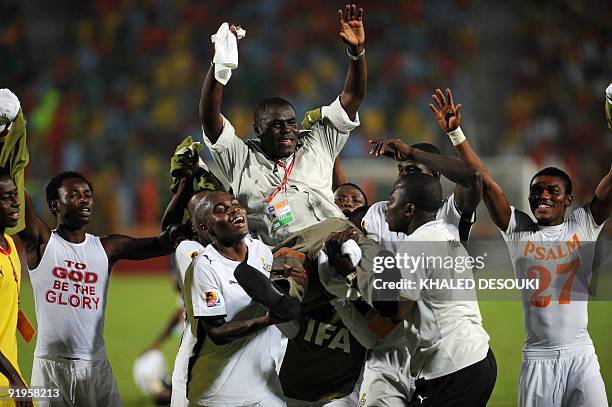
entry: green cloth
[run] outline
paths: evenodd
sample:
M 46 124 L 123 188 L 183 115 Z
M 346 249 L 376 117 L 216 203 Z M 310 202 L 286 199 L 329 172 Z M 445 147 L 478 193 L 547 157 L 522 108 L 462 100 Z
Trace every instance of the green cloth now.
M 171 188 L 171 190 L 174 194 L 177 191 L 180 180 L 182 177 L 182 170 L 184 167 L 191 166 L 200 160 L 203 148 L 201 143 L 193 141 L 191 136 L 187 136 L 176 148 L 170 162 L 170 173 L 173 178 Z M 218 191 L 226 191 L 221 181 L 211 172 L 208 169 L 200 167 L 200 170 L 196 176 L 196 182 L 199 189 Z
M 303 130 L 311 130 L 314 125 L 322 120 L 322 114 L 321 108 L 320 108 L 306 112 L 305 116 L 301 123 L 301 126 Z
M 7 135 L 3 140 L 0 140 L 1 147 L 0 156 L 0 165 L 8 170 L 11 176 L 14 180 L 18 190 L 18 195 L 20 206 L 20 215 L 18 223 L 15 227 L 5 229 L 7 233 L 11 235 L 21 232 L 25 227 L 25 210 L 24 193 L 25 189 L 24 182 L 24 172 L 25 168 L 29 162 L 29 154 L 26 142 L 26 120 L 23 114 L 22 110 L 20 110 Z
M 605 111 L 608 127 L 611 131 L 612 129 L 612 104 L 608 98 L 606 96 L 605 101 Z

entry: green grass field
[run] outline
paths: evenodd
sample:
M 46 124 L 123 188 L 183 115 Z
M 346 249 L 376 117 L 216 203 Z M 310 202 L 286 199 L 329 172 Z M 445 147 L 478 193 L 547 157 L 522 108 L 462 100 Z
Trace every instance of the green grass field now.
M 135 385 L 132 378 L 132 363 L 137 356 L 160 332 L 177 305 L 176 295 L 168 277 L 162 276 L 151 277 L 114 275 L 111 280 L 107 306 L 105 333 L 106 345 L 112 367 L 117 380 L 122 398 L 126 406 L 153 406 L 146 397 L 142 395 Z M 516 406 L 516 389 L 520 364 L 523 335 L 521 304 L 517 302 L 488 301 L 479 303 L 485 326 L 492 339 L 491 346 L 497 359 L 498 369 L 497 383 L 489 405 L 495 407 Z M 612 390 L 612 339 L 607 318 L 612 309 L 612 302 L 591 302 L 589 309 L 589 330 L 595 344 L 603 376 L 609 395 Z M 30 377 L 35 339 L 27 346 L 20 338 L 19 353 L 20 366 L 28 380 Z M 31 286 L 26 282 L 22 288 L 22 303 L 29 317 L 33 320 L 35 315 Z M 167 342 L 163 349 L 171 369 L 180 338 L 176 337 Z

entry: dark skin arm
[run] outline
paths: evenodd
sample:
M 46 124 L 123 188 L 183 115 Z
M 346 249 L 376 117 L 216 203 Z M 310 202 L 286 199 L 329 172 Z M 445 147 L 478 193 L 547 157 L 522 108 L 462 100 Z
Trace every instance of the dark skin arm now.
M 31 199 L 27 191 L 24 191 L 25 211 L 25 229 L 18 234 L 26 250 L 28 267 L 32 270 L 38 266 L 51 235 L 51 231 L 50 229 L 35 212 Z
M 349 67 L 343 91 L 340 97 L 340 103 L 351 120 L 355 119 L 357 111 L 367 91 L 367 67 L 365 55 L 356 60 L 350 59 L 349 63 Z M 338 16 L 340 31 L 340 37 L 347 46 L 349 51 L 352 55 L 357 56 L 364 50 L 365 36 L 363 21 L 363 8 L 358 8 L 354 5 L 346 5 L 344 15 L 341 10 L 338 10 Z
M 590 210 L 597 225 L 601 225 L 609 218 L 612 211 L 612 164 L 609 171 L 600 182 L 596 189 L 595 194 L 590 205 Z
M 274 323 L 267 312 L 264 316 L 242 321 L 226 321 L 224 317 L 201 317 L 197 319 L 202 323 L 207 334 L 216 345 L 223 345 L 241 339 L 269 326 Z
M 222 93 L 223 85 L 214 78 L 214 66 L 211 64 L 206 75 L 202 89 L 199 105 L 199 118 L 206 136 L 213 144 L 216 143 L 223 129 L 223 120 L 221 114 Z M 241 27 L 231 24 L 230 31 L 236 35 L 236 30 Z
M 343 168 L 341 164 L 341 160 L 339 156 L 335 159 L 334 164 L 332 178 L 332 190 L 335 191 L 337 187 L 344 184 L 348 182 L 348 180 L 346 176 Z
M 511 215 L 511 210 L 510 205 L 502 189 L 494 180 L 476 153 L 470 146 L 468 139 L 459 144 L 455 147 L 461 160 L 475 168 L 481 174 L 482 178 L 483 198 L 492 219 L 499 229 L 503 231 L 507 230 Z M 446 89 L 446 97 L 439 88 L 432 97 L 437 106 L 430 103 L 430 108 L 436 117 L 443 130 L 447 129 L 451 131 L 458 128 L 461 118 L 460 114 L 461 104 L 455 106 L 450 89 Z
M 11 387 L 27 388 L 26 384 L 25 384 L 20 376 L 17 371 L 10 362 L 0 350 L 0 374 L 4 375 L 8 380 Z M 33 406 L 32 400 L 28 398 L 28 400 L 20 401 L 15 401 L 17 407 L 29 407 Z
M 399 139 L 393 139 L 385 141 L 375 140 L 370 140 L 372 147 L 370 154 L 377 156 L 390 154 L 384 150 L 390 148 L 393 158 L 398 161 L 410 160 L 414 160 L 424 164 L 431 169 L 438 172 L 443 175 L 451 181 L 457 184 L 455 191 L 455 201 L 458 209 L 464 217 L 471 218 L 482 196 L 482 179 L 480 174 L 473 166 L 469 165 L 454 157 L 443 155 L 429 153 L 412 147 L 407 145 Z
M 174 251 L 174 247 L 170 237 L 170 227 L 156 237 L 135 238 L 123 235 L 110 235 L 101 239 L 101 243 L 105 250 L 110 263 L 113 264 L 122 259 L 131 260 L 142 260 L 155 257 L 164 256 L 170 254 Z
M 348 255 L 343 255 L 341 252 L 341 248 L 343 243 L 351 239 L 356 240 L 359 234 L 358 230 L 354 228 L 350 228 L 340 232 L 334 232 L 330 234 L 325 244 L 325 250 L 328 256 L 330 265 L 333 266 L 337 273 L 342 276 L 345 277 L 353 271 L 355 267 L 353 265 Z
M 193 196 L 194 190 L 193 185 L 193 181 L 199 168 L 197 162 L 191 167 L 183 169 L 183 177 L 180 179 L 177 191 L 172 197 L 166 209 L 162 219 L 161 229 L 164 230 L 172 224 L 177 224 L 183 222 L 183 216 L 189 200 Z

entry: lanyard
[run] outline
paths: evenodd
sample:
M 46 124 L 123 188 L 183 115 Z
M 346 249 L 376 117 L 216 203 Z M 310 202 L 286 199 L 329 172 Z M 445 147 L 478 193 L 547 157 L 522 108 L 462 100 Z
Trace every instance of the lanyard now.
M 294 166 L 296 155 L 295 151 L 292 160 L 288 168 L 279 160 L 275 160 L 275 163 L 281 167 L 284 171 L 284 177 L 280 184 L 276 188 L 270 196 L 266 199 L 265 203 L 270 203 L 281 189 L 285 189 L 284 190 L 286 194 L 288 180 Z

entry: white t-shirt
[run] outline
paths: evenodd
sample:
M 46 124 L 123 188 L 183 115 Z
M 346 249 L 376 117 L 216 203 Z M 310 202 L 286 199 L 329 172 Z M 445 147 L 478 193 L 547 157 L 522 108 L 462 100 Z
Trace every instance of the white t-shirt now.
M 436 261 L 426 265 L 422 263 L 414 270 L 400 268 L 403 279 L 416 282 L 415 287 L 402 289 L 399 295 L 416 302 L 406 319 L 409 329 L 407 337 L 408 348 L 411 355 L 410 367 L 412 374 L 420 378 L 432 379 L 450 374 L 480 361 L 485 358 L 489 348 L 489 336 L 482 326 L 482 319 L 474 290 L 440 290 L 418 286 L 423 279 L 472 279 L 472 270 L 468 268 L 460 273 L 450 269 L 441 267 Z M 454 233 L 442 220 L 435 220 L 421 226 L 399 244 L 397 255 L 405 256 L 433 256 L 445 259 L 469 255 L 464 247 L 458 242 Z
M 279 243 L 293 233 L 331 217 L 344 217 L 334 202 L 332 187 L 333 162 L 344 146 L 352 130 L 359 125 L 358 114 L 355 120 L 351 120 L 340 104 L 339 97 L 334 102 L 321 108 L 321 120 L 313 126 L 311 130 L 300 132 L 300 141 L 302 145 L 295 154 L 280 161 L 287 168 L 291 167 L 291 162 L 295 159 L 285 190 L 278 192 L 271 203 L 278 204 L 287 199 L 294 220 L 285 226 L 275 230 L 265 201 L 283 181 L 285 174 L 283 168 L 264 154 L 259 139 L 242 140 L 236 134 L 234 128 L 228 120 L 223 118 L 224 127 L 216 143 L 212 144 L 204 134 L 204 141 L 209 149 L 212 157 L 227 180 L 240 204 L 247 210 L 249 229 L 261 238 L 264 243 L 273 246 Z
M 109 262 L 99 237 L 87 233 L 82 243 L 72 243 L 65 240 L 55 231 L 53 231 L 37 268 L 29 271 L 34 294 L 38 330 L 35 353 L 37 357 L 55 357 L 74 358 L 86 360 L 97 360 L 106 358 L 103 334 L 104 330 L 105 307 L 109 280 Z
M 362 225 L 366 232 L 367 237 L 382 245 L 386 249 L 396 253 L 400 242 L 407 236 L 403 233 L 391 232 L 385 218 L 387 207 L 387 201 L 382 201 L 373 204 L 367 211 L 362 220 Z M 457 240 L 460 240 L 459 226 L 461 219 L 461 215 L 455 206 L 454 198 L 454 194 L 450 194 L 444 201 L 441 207 L 438 211 L 436 218 L 444 221 Z M 470 227 L 476 217 L 473 215 L 471 221 L 466 223 L 466 227 Z
M 588 344 L 592 343 L 587 331 L 588 317 L 587 307 L 588 291 L 591 280 L 595 242 L 604 225 L 595 224 L 589 205 L 575 209 L 562 224 L 554 226 L 540 226 L 525 213 L 511 206 L 512 213 L 507 230 L 502 233 L 507 245 L 517 278 L 539 279 L 539 290 L 522 290 L 522 296 L 526 336 L 524 348 L 553 349 L 579 343 Z
M 191 353 L 188 389 L 188 399 L 192 402 L 209 406 L 230 406 L 249 405 L 259 402 L 272 394 L 283 396 L 276 370 L 275 357 L 280 341 L 280 332 L 275 326 L 270 326 L 242 339 L 223 345 L 216 345 L 209 339 L 200 323 L 194 330 L 192 326 L 198 322 L 188 319 L 185 334 L 194 336 L 196 341 Z M 235 280 L 234 270 L 240 263 L 226 258 L 217 252 L 213 246 L 209 244 L 194 260 L 190 290 L 184 290 L 191 298 L 185 298 L 187 306 L 193 307 L 187 313 L 196 317 L 225 317 L 226 321 L 253 319 L 264 314 L 266 309 L 252 300 Z M 247 263 L 269 277 L 272 263 L 272 254 L 269 248 L 260 241 L 248 237 L 244 239 L 248 249 Z M 186 283 L 191 279 L 187 275 Z
M 189 326 L 184 330 L 179 349 L 176 356 L 172 376 L 172 384 L 173 400 L 186 400 L 186 385 L 188 378 L 188 369 L 189 359 L 192 354 L 193 349 L 197 342 L 197 338 L 191 335 L 191 326 L 189 322 Z M 196 257 L 204 250 L 204 246 L 197 241 L 187 240 L 183 240 L 177 247 L 175 253 L 175 259 L 177 270 L 179 274 L 179 283 L 181 290 L 181 294 L 184 294 L 184 281 L 187 270 Z

